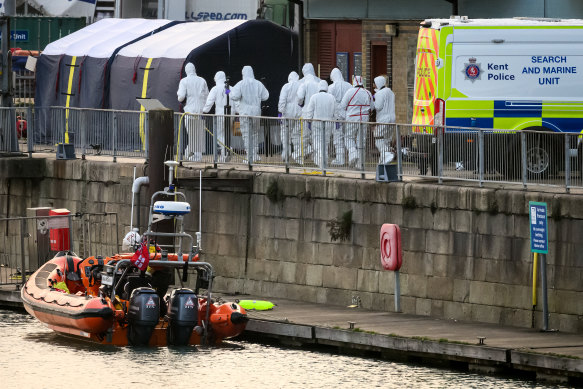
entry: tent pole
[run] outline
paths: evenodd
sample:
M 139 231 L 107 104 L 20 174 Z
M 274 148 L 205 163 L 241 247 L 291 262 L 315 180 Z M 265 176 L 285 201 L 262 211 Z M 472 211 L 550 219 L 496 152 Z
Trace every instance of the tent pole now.
M 303 0 L 290 0 L 288 1 L 297 5 L 298 5 L 299 20 L 298 33 L 298 74 L 301 70 L 304 62 L 304 7 Z

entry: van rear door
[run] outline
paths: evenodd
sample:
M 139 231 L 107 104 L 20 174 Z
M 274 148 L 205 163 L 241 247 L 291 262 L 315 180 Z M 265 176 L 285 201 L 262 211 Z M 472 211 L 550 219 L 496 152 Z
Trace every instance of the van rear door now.
M 422 27 L 419 32 L 416 57 L 416 69 L 414 93 L 413 124 L 432 125 L 434 122 L 434 103 L 437 91 L 437 75 L 436 60 L 438 59 L 439 39 L 439 31 L 431 28 Z

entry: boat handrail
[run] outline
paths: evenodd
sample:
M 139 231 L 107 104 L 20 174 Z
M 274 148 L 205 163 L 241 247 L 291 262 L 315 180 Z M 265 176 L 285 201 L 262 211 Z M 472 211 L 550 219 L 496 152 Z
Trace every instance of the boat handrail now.
M 176 233 L 160 232 L 155 232 L 148 229 L 148 231 L 144 232 L 143 237 L 167 237 L 184 238 L 188 239 L 190 243 L 189 247 L 194 247 L 194 238 L 190 234 L 183 232 Z M 179 257 L 183 254 L 181 244 L 177 253 Z M 193 256 L 191 251 L 188 256 Z M 169 247 L 169 245 L 165 245 L 167 246 Z

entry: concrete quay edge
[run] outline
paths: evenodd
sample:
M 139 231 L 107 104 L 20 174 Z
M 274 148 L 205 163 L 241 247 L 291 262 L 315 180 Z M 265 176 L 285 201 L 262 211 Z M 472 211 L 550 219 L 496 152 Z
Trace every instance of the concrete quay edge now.
M 463 322 L 390 312 L 369 311 L 362 309 L 301 302 L 275 298 L 270 300 L 277 305 L 272 311 L 247 311 L 250 319 L 243 337 L 258 341 L 272 339 L 283 345 L 298 346 L 333 346 L 338 352 L 352 353 L 359 351 L 389 360 L 408 361 L 459 367 L 480 373 L 520 375 L 532 379 L 566 383 L 583 387 L 583 336 L 578 334 L 554 332 L 544 332 L 534 329 L 510 327 L 474 322 Z M 224 300 L 232 302 L 235 298 L 248 299 L 248 296 L 227 296 Z M 480 339 L 475 334 L 484 335 L 484 344 L 479 345 Z
M 442 366 L 444 361 L 455 362 L 465 362 L 471 365 L 468 370 L 499 374 L 506 374 L 531 372 L 534 379 L 543 379 L 547 381 L 583 384 L 583 360 L 564 357 L 490 346 L 453 343 L 445 341 L 402 337 L 397 335 L 375 334 L 345 329 L 338 329 L 250 318 L 243 338 L 251 335 L 254 340 L 264 336 L 277 339 L 284 345 L 300 346 L 313 345 L 335 346 L 342 350 L 376 351 L 390 360 L 394 359 L 407 361 L 421 358 L 426 362 L 430 360 L 439 361 Z M 402 354 L 395 359 L 396 352 Z
M 437 363 L 442 366 L 448 362 L 466 364 L 469 370 L 481 373 L 508 374 L 521 374 L 533 379 L 574 384 L 583 386 L 583 358 L 576 354 L 583 354 L 583 336 L 576 334 L 548 334 L 554 338 L 551 344 L 541 339 L 545 335 L 537 331 L 519 328 L 498 326 L 481 323 L 461 323 L 427 317 L 388 312 L 379 312 L 280 299 L 271 299 L 277 306 L 271 311 L 248 311 L 250 319 L 245 332 L 241 337 L 262 341 L 273 339 L 284 345 L 297 346 L 330 346 L 342 353 L 373 352 L 389 360 Z M 486 339 L 486 344 L 480 345 L 457 340 L 443 331 L 441 325 L 452 327 L 452 333 L 470 332 L 487 334 L 492 328 L 501 328 L 504 332 L 499 342 L 494 337 Z M 3 287 L 0 291 L 0 308 L 23 309 L 19 290 Z M 507 339 L 518 339 L 526 333 L 533 335 L 528 347 L 517 346 L 510 341 L 508 346 L 500 346 Z M 407 334 L 401 329 L 414 327 L 418 334 L 425 333 L 425 336 Z M 249 296 L 224 296 L 226 302 Z M 354 329 L 342 328 L 337 324 L 344 323 L 344 327 L 348 327 L 352 320 L 356 320 Z M 378 331 L 379 325 L 387 329 Z M 440 338 L 444 333 L 449 339 Z M 487 345 L 489 341 L 496 345 Z

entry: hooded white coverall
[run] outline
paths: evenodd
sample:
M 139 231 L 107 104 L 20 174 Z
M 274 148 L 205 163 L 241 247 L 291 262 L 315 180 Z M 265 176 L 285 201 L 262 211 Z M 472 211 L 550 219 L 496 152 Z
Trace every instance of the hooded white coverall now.
M 208 113 L 214 104 L 215 106 L 215 116 L 213 120 L 214 127 L 218 142 L 218 158 L 220 162 L 225 162 L 227 154 L 225 150 L 225 125 L 224 108 L 227 103 L 227 90 L 231 91 L 231 86 L 225 86 L 226 76 L 223 71 L 218 71 L 215 75 L 214 79 L 215 81 L 215 86 L 211 89 L 206 101 L 206 103 L 203 109 L 203 113 Z M 231 112 L 232 114 L 236 113 L 233 105 Z M 229 117 L 225 121 L 230 122 Z
M 319 84 L 319 92 L 311 96 L 308 104 L 305 110 L 305 119 L 318 119 L 312 122 L 312 143 L 314 150 L 314 161 L 322 170 L 325 166 L 325 161 L 328 155 L 328 145 L 330 140 L 330 136 L 335 124 L 333 121 L 336 111 L 336 102 L 333 95 L 327 93 L 328 85 L 326 81 L 322 80 Z
M 259 161 L 258 149 L 259 143 L 257 138 L 257 134 L 259 129 L 259 119 L 255 118 L 250 118 L 249 116 L 261 116 L 261 102 L 266 101 L 269 97 L 269 92 L 262 83 L 254 78 L 253 70 L 251 66 L 244 66 L 242 70 L 242 80 L 237 83 L 233 88 L 231 92 L 231 99 L 238 102 L 238 110 L 241 116 L 241 131 L 247 155 L 247 160 L 252 162 Z
M 177 92 L 178 101 L 183 102 L 186 98 L 186 103 L 184 106 L 184 112 L 189 113 L 186 115 L 185 124 L 186 130 L 188 137 L 188 144 L 185 150 L 185 157 L 190 160 L 199 161 L 202 159 L 202 153 L 204 146 L 204 122 L 199 117 L 188 114 L 201 114 L 209 92 L 206 81 L 201 77 L 197 76 L 194 64 L 188 62 L 185 66 L 186 77 L 180 80 Z
M 278 104 L 278 110 L 283 118 L 281 124 L 281 138 L 283 147 L 282 152 L 282 160 L 285 161 L 288 155 L 288 142 L 290 142 L 294 145 L 294 149 L 299 149 L 300 145 L 300 129 L 299 120 L 286 120 L 286 118 L 295 119 L 299 118 L 301 115 L 301 108 L 297 103 L 297 92 L 299 85 L 299 76 L 295 71 L 291 71 L 288 77 L 288 83 L 284 84 L 280 92 Z M 289 130 L 289 138 L 287 138 L 287 133 Z
M 354 166 L 359 163 L 363 162 L 360 155 L 358 148 L 364 148 L 366 143 L 366 137 L 368 129 L 365 124 L 361 125 L 360 122 L 368 122 L 369 118 L 369 112 L 374 109 L 374 103 L 372 95 L 363 86 L 363 81 L 361 76 L 354 76 L 353 81 L 353 87 L 345 93 L 340 104 L 340 110 L 345 112 L 345 120 L 353 123 L 348 123 L 345 136 L 345 145 L 348 150 L 350 165 Z
M 393 134 L 395 130 L 394 126 L 390 126 L 385 123 L 395 123 L 395 97 L 393 92 L 390 88 L 386 86 L 386 79 L 382 76 L 378 76 L 373 80 L 376 86 L 374 98 L 374 104 L 376 112 L 376 117 L 377 125 L 373 134 L 375 138 L 375 145 L 380 153 L 379 164 L 389 164 L 394 158 L 394 153 L 390 152 L 389 146 L 392 141 Z
M 305 112 L 305 108 L 309 102 L 310 97 L 319 91 L 318 86 L 320 79 L 315 75 L 314 66 L 310 63 L 305 63 L 302 69 L 303 78 L 299 80 L 299 85 L 297 95 L 297 101 L 299 106 L 304 108 L 302 110 L 302 116 Z M 294 146 L 293 158 L 297 160 L 310 155 L 312 152 L 310 124 L 302 123 L 301 134 L 300 133 L 301 141 L 299 147 Z
M 351 84 L 343 79 L 342 72 L 337 68 L 335 68 L 331 71 L 330 76 L 332 83 L 328 89 L 328 93 L 332 94 L 335 98 L 337 105 L 335 116 L 335 119 L 340 120 L 345 120 L 345 114 L 339 109 L 341 101 L 345 93 L 351 88 Z M 333 142 L 335 149 L 336 158 L 330 164 L 338 166 L 345 164 L 344 127 L 346 126 L 342 123 L 336 123 L 333 130 Z

